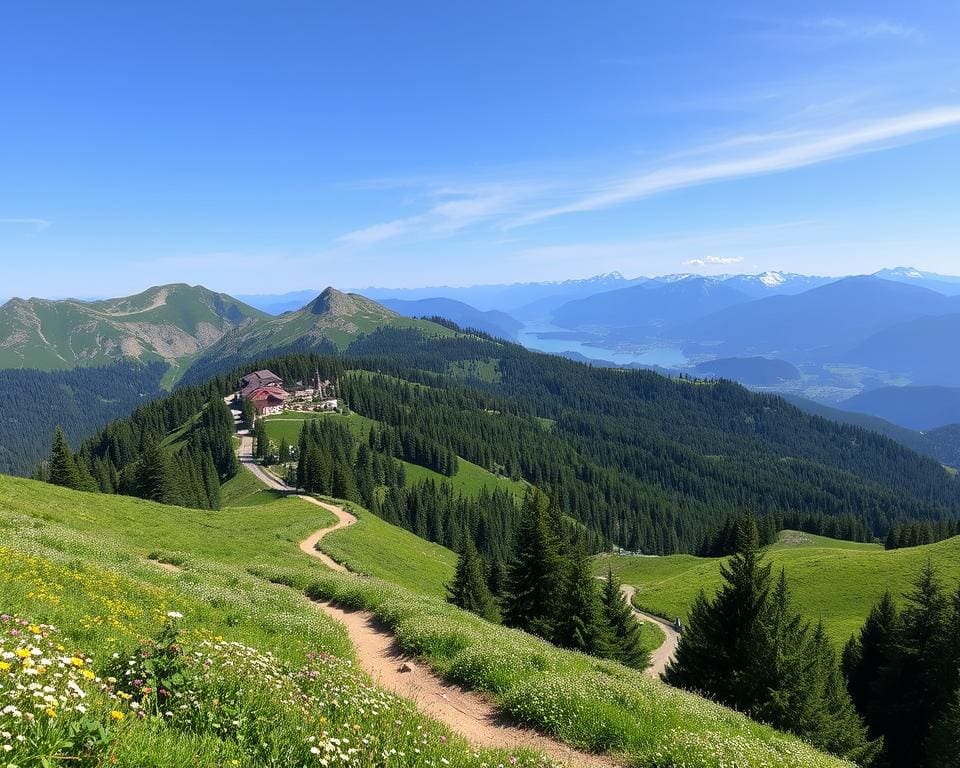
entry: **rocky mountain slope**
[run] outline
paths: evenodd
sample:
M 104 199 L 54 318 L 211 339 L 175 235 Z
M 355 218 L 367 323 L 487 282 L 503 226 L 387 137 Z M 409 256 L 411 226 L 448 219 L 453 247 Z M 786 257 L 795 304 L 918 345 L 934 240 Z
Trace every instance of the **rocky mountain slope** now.
M 12 299 L 0 308 L 0 368 L 31 368 L 53 370 L 104 364 L 120 359 L 132 359 L 147 362 L 160 360 L 175 363 L 197 355 L 232 330 L 244 327 L 265 314 L 225 294 L 217 293 L 200 286 L 175 284 L 154 287 L 134 296 L 90 302 L 76 300 Z

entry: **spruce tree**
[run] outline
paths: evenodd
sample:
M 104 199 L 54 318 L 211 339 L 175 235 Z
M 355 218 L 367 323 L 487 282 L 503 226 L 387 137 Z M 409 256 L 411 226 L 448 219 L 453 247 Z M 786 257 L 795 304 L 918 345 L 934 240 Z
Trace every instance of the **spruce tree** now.
M 770 655 L 765 651 L 765 631 L 761 624 L 768 606 L 771 565 L 763 563 L 758 547 L 758 535 L 755 520 L 750 516 L 744 516 L 737 522 L 737 551 L 721 569 L 724 583 L 712 602 L 701 592 L 693 603 L 687 626 L 681 637 L 675 657 L 664 673 L 666 681 L 676 686 L 703 692 L 723 703 L 749 713 L 765 696 L 765 680 L 758 674 L 757 661 Z
M 650 654 L 643 645 L 641 625 L 633 615 L 633 611 L 621 589 L 621 583 L 609 567 L 607 577 L 602 589 L 600 598 L 604 619 L 608 627 L 610 647 L 610 657 L 628 666 L 638 669 L 644 669 L 650 665 Z
M 842 668 L 852 701 L 867 723 L 871 735 L 875 738 L 883 734 L 886 728 L 889 710 L 885 702 L 880 699 L 878 687 L 881 671 L 890 666 L 899 624 L 899 617 L 897 608 L 890 593 L 886 591 L 878 603 L 873 607 L 858 635 L 851 638 L 844 650 Z
M 558 645 L 591 654 L 603 656 L 610 655 L 611 643 L 608 629 L 598 595 L 596 583 L 582 537 L 573 545 L 557 607 L 553 640 Z
M 181 500 L 180 488 L 169 458 L 157 443 L 152 443 L 144 452 L 136 467 L 134 481 L 136 493 L 138 497 L 166 504 L 179 504 Z
M 926 766 L 922 755 L 917 754 L 918 748 L 949 705 L 953 692 L 946 683 L 957 675 L 949 649 L 950 603 L 931 561 L 927 560 L 907 597 L 908 602 L 902 613 L 893 658 L 882 674 L 878 695 L 890 714 L 884 732 L 886 749 L 893 764 L 899 766 Z
M 557 535 L 550 527 L 547 509 L 549 501 L 537 487 L 531 487 L 526 494 L 519 524 L 516 530 L 513 552 L 513 560 L 509 568 L 504 603 L 504 622 L 509 625 L 549 639 L 554 635 L 555 618 L 562 585 L 560 578 L 562 559 Z
M 463 535 L 463 547 L 459 556 L 453 580 L 447 587 L 448 601 L 464 609 L 472 612 L 490 621 L 498 621 L 498 612 L 495 601 L 487 585 L 487 578 L 483 562 L 469 533 L 465 531 Z
M 797 719 L 779 724 L 781 728 L 798 732 L 816 746 L 834 754 L 842 756 L 861 764 L 870 764 L 879 752 L 881 742 L 868 742 L 867 729 L 857 712 L 846 688 L 837 661 L 835 653 L 820 621 L 811 636 L 806 653 L 808 661 L 806 672 L 808 691 L 808 703 L 802 712 L 796 712 Z
M 85 484 L 62 428 L 57 427 L 54 436 L 49 463 L 49 483 L 77 490 L 86 490 Z

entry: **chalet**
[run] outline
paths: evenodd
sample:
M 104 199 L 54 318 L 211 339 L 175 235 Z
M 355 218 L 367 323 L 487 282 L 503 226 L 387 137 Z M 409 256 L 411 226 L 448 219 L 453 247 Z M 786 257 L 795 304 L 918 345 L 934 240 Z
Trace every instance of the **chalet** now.
M 251 402 L 258 416 L 267 416 L 282 413 L 285 407 L 285 403 L 290 396 L 286 391 L 279 386 L 274 385 L 260 387 L 252 391 L 246 396 Z
M 266 387 L 271 387 L 282 388 L 283 382 L 281 378 L 277 376 L 269 370 L 259 370 L 248 374 L 243 377 L 240 382 L 240 395 L 245 398 L 250 398 L 252 393 L 257 390 Z

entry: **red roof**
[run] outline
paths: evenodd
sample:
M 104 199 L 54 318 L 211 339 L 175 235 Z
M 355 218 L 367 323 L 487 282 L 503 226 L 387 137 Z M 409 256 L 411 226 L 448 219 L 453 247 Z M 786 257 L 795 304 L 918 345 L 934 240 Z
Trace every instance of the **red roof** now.
M 255 402 L 273 399 L 282 402 L 289 398 L 289 394 L 279 386 L 264 386 L 253 391 L 246 397 Z

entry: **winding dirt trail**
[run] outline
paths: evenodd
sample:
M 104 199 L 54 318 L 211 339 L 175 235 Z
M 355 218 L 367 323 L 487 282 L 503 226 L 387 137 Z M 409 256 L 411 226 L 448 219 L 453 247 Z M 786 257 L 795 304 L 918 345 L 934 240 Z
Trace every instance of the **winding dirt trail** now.
M 253 437 L 243 436 L 238 454 L 241 464 L 269 488 L 290 493 L 298 498 L 327 510 L 336 516 L 337 522 L 332 526 L 317 531 L 299 543 L 299 547 L 304 553 L 320 559 L 325 565 L 335 571 L 346 573 L 347 569 L 324 553 L 316 549 L 317 544 L 323 536 L 356 523 L 356 517 L 338 506 L 323 502 L 309 495 L 296 494 L 294 489 L 256 463 L 253 454 Z
M 651 652 L 651 664 L 646 671 L 649 675 L 659 679 L 669 663 L 674 658 L 680 639 L 680 635 L 672 623 L 654 615 L 641 611 L 634 606 L 633 599 L 636 590 L 634 586 L 623 584 L 621 590 L 635 616 L 638 620 L 658 625 L 665 634 L 665 640 L 658 648 Z
M 379 685 L 404 698 L 413 701 L 420 711 L 443 723 L 476 746 L 508 750 L 527 749 L 541 752 L 552 760 L 575 766 L 587 766 L 591 768 L 616 768 L 622 764 L 607 756 L 582 752 L 531 729 L 518 726 L 502 716 L 488 699 L 474 692 L 444 681 L 429 668 L 401 649 L 389 628 L 369 612 L 345 609 L 325 601 L 316 601 L 316 605 L 329 616 L 345 625 L 363 670 Z M 335 514 L 338 520 L 333 526 L 316 531 L 299 543 L 301 551 L 320 560 L 333 570 L 347 572 L 344 567 L 315 548 L 326 534 L 356 523 L 356 518 L 341 508 L 304 495 L 297 496 Z M 242 437 L 240 451 L 240 462 L 271 489 L 286 491 L 295 491 L 254 462 L 252 454 L 252 438 Z

